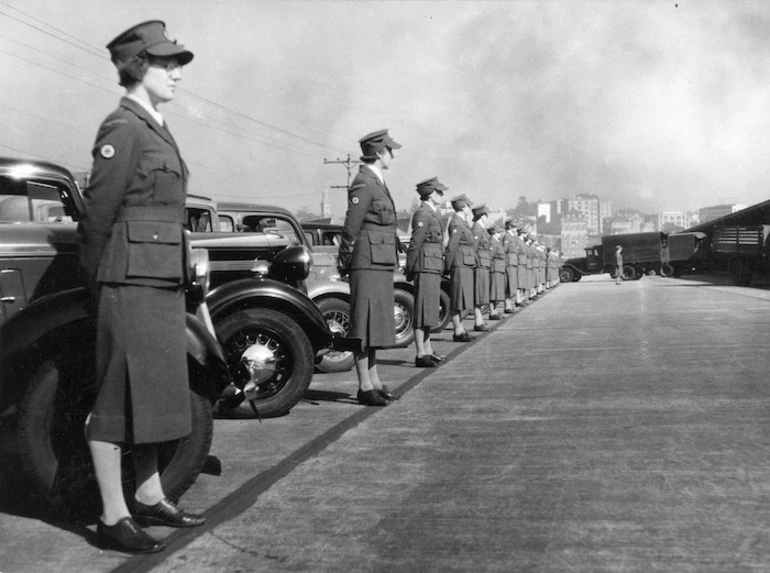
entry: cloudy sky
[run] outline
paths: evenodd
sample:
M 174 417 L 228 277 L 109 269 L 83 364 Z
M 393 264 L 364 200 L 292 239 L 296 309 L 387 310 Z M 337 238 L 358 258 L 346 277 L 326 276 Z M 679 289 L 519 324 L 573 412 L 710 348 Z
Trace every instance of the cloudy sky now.
M 462 192 L 494 209 L 514 207 L 519 196 L 547 200 L 593 192 L 617 207 L 637 207 L 649 213 L 664 209 L 693 209 L 722 202 L 756 203 L 770 197 L 770 3 L 764 1 L 560 0 L 495 2 L 175 0 L 0 0 L 0 154 L 49 159 L 75 169 L 89 169 L 91 148 L 98 124 L 116 105 L 122 92 L 104 46 L 121 31 L 145 19 L 164 19 L 170 35 L 195 53 L 174 102 L 161 107 L 192 171 L 190 192 L 223 199 L 246 199 L 320 212 L 322 189 L 347 183 L 342 165 L 325 165 L 323 161 L 359 155 L 358 138 L 384 126 L 403 146 L 386 177 L 399 209 L 412 206 L 415 182 L 435 174 L 454 192 Z M 330 190 L 333 213 L 344 215 L 344 190 Z

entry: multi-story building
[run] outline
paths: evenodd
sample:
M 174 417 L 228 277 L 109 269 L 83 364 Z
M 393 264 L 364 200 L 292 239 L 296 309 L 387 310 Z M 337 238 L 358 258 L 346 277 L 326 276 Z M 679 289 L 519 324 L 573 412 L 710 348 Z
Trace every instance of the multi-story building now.
M 567 206 L 566 211 L 578 211 L 584 216 L 587 224 L 587 232 L 591 235 L 600 235 L 604 232 L 603 223 L 605 218 L 611 216 L 611 202 L 601 201 L 598 196 L 591 194 L 579 194 L 572 198 L 566 200 Z
M 570 211 L 562 215 L 561 222 L 561 251 L 563 255 L 568 258 L 585 256 L 585 251 L 588 241 L 587 222 L 583 214 L 578 211 Z

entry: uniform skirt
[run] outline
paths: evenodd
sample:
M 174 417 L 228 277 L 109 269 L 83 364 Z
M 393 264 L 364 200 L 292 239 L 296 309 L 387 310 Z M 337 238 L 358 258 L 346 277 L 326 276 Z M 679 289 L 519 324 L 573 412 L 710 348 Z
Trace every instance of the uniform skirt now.
M 87 429 L 87 439 L 110 442 L 153 443 L 174 440 L 190 434 L 192 427 L 192 421 L 187 365 L 185 300 L 182 287 L 167 289 L 142 286 L 102 284 L 99 291 L 99 305 L 97 317 L 96 378 L 99 388 Z
M 416 328 L 427 327 L 432 327 L 438 324 L 439 320 L 440 308 L 441 275 L 436 273 L 418 273 L 415 277 L 415 297 L 414 302 L 415 308 L 414 319 Z
M 474 270 L 474 304 L 477 306 L 490 303 L 490 269 L 483 267 L 476 267 Z
M 507 290 L 508 296 L 510 297 L 514 296 L 518 288 L 518 274 L 516 266 L 507 266 L 506 268 Z
M 473 308 L 474 298 L 474 292 L 473 267 L 468 267 L 463 266 L 459 267 L 452 267 L 450 275 L 450 307 L 452 311 L 458 311 L 469 310 Z
M 492 272 L 490 276 L 490 285 L 489 296 L 491 302 L 503 301 L 506 297 L 506 272 Z
M 350 337 L 362 339 L 366 348 L 383 348 L 392 347 L 396 344 L 395 333 L 393 270 L 380 270 L 358 269 L 350 272 L 351 303 L 350 307 L 351 319 Z
M 517 283 L 519 289 L 524 289 L 528 288 L 528 275 L 526 265 L 522 265 L 521 262 L 517 268 Z

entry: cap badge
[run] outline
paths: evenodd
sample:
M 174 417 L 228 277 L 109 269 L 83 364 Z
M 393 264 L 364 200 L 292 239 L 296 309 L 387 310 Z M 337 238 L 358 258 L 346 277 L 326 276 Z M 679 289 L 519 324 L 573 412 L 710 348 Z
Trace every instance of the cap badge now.
M 357 197 L 353 197 L 351 200 L 351 202 L 352 204 L 357 205 L 359 202 L 359 198 Z
M 422 227 L 424 226 L 424 222 L 420 221 L 419 223 L 418 221 L 418 227 Z
M 107 159 L 111 159 L 115 154 L 115 148 L 109 144 L 104 144 L 100 149 L 100 153 L 103 158 Z

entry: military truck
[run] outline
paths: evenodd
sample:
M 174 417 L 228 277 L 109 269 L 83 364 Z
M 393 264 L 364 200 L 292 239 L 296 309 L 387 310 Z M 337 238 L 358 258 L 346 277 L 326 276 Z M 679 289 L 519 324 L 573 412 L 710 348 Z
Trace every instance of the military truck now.
M 722 266 L 726 266 L 733 284 L 744 286 L 749 286 L 756 274 L 767 275 L 770 271 L 770 265 L 768 258 L 770 247 L 769 239 L 770 233 L 770 225 L 756 225 L 752 226 L 715 226 L 711 246 L 711 259 L 721 259 Z
M 659 232 L 646 232 L 603 236 L 600 245 L 595 245 L 586 249 L 586 256 L 568 259 L 560 271 L 561 282 L 577 282 L 583 275 L 608 273 L 615 278 L 615 246 L 620 245 L 623 249 L 623 280 L 637 280 L 646 274 L 658 274 L 664 276 L 673 276 L 685 271 L 696 257 L 705 236 L 703 233 L 681 233 L 674 236 Z

